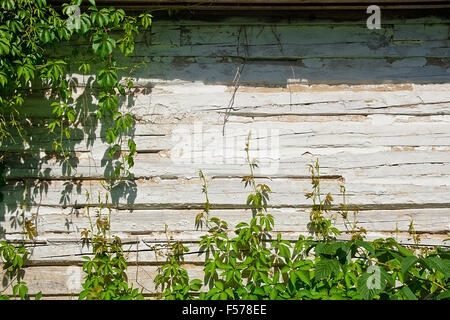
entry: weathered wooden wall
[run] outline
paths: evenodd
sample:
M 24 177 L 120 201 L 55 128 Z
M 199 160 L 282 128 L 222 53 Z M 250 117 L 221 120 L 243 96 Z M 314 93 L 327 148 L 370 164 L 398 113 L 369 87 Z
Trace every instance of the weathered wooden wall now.
M 156 20 L 150 33 L 140 39 L 133 56 L 126 63 L 147 62 L 147 68 L 136 70 L 136 86 L 122 104 L 136 116 L 137 122 L 134 133 L 138 151 L 133 171 L 135 179 L 119 184 L 112 192 L 112 231 L 122 237 L 126 250 L 130 249 L 130 278 L 151 292 L 158 259 L 149 246 L 166 241 L 163 225 L 168 224 L 169 235 L 184 242 L 195 252 L 202 231 L 195 230 L 194 220 L 204 202 L 197 170 L 202 169 L 208 179 L 212 214 L 228 220 L 231 226 L 250 216 L 244 205 L 247 195 L 240 178 L 249 173 L 244 158 L 245 139 L 251 129 L 251 156 L 259 159 L 258 180 L 268 184 L 272 190 L 270 206 L 276 222 L 276 231 L 293 240 L 307 231 L 309 201 L 303 196 L 311 187 L 307 165 L 319 157 L 324 192 L 331 192 L 337 205 L 341 202 L 339 187 L 345 183 L 350 202 L 360 206 L 359 222 L 368 232 L 368 238 L 392 236 L 405 243 L 412 243 L 409 226 L 412 219 L 424 245 L 442 243 L 450 229 L 450 62 L 449 19 L 430 16 L 406 20 L 399 18 L 384 20 L 382 30 L 367 30 L 363 12 L 361 21 L 341 21 L 234 17 L 215 21 L 191 20 Z M 38 236 L 25 274 L 32 294 L 42 289 L 45 297 L 69 297 L 79 291 L 81 257 L 90 251 L 80 245 L 80 233 L 88 224 L 86 213 L 86 191 L 90 192 L 92 211 L 98 204 L 97 197 L 103 177 L 108 173 L 104 131 L 88 114 L 66 144 L 71 150 L 72 169 L 52 153 L 52 138 L 41 124 L 52 115 L 47 101 L 37 95 L 23 108 L 33 126 L 28 128 L 29 148 L 21 144 L 8 146 L 5 161 L 8 171 L 7 185 L 1 189 L 5 199 L 0 208 L 0 227 L 4 237 L 11 240 L 24 238 L 19 219 L 23 209 L 27 217 L 37 213 Z M 74 43 L 73 47 L 55 48 L 54 55 L 87 54 L 89 48 L 84 43 Z M 200 258 L 194 254 L 185 257 L 192 275 L 201 276 Z M 88 78 L 76 75 L 78 104 Z M 339 220 L 335 223 L 342 230 L 344 225 Z

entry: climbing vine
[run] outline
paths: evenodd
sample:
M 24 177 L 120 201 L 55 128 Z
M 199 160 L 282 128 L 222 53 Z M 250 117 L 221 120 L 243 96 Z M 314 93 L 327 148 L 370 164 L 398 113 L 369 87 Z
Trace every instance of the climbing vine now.
M 107 154 L 112 168 L 104 177 L 109 183 L 104 185 L 107 192 L 111 191 L 115 180 L 130 177 L 136 151 L 136 144 L 131 135 L 135 120 L 133 116 L 120 108 L 120 97 L 125 95 L 133 86 L 132 72 L 143 64 L 119 65 L 120 56 L 126 57 L 133 53 L 136 38 L 140 33 L 150 29 L 153 17 L 148 11 L 135 16 L 127 15 L 123 9 L 97 7 L 95 0 L 70 0 L 58 7 L 53 7 L 44 0 L 1 0 L 0 5 L 0 141 L 2 153 L 11 145 L 22 145 L 26 151 L 28 138 L 27 127 L 30 123 L 23 111 L 26 103 L 35 93 L 44 93 L 49 102 L 46 107 L 51 109 L 53 116 L 51 120 L 39 119 L 45 123 L 32 123 L 30 127 L 37 126 L 46 127 L 52 140 L 52 151 L 60 156 L 71 170 L 66 172 L 71 176 L 76 170 L 69 161 L 72 156 L 68 143 L 79 124 L 93 116 L 101 123 L 105 141 L 108 146 Z M 137 291 L 127 287 L 124 275 L 126 264 L 117 238 L 104 237 L 110 221 L 97 220 L 97 230 L 90 229 L 89 240 L 97 254 L 82 267 L 87 274 L 82 298 L 92 299 L 122 297 L 139 298 Z M 0 255 L 4 268 L 10 276 L 10 280 L 18 280 L 12 291 L 22 298 L 28 298 L 26 283 L 22 281 L 23 277 L 22 266 L 30 252 L 23 245 L 17 246 L 3 241 L 0 246 Z M 82 44 L 89 49 L 87 57 L 79 57 L 65 54 L 58 56 L 59 50 L 72 43 Z M 77 72 L 96 80 L 88 82 L 81 96 L 82 108 L 78 108 L 75 94 L 77 79 L 72 75 Z M 26 238 L 32 241 L 37 234 L 34 220 L 22 218 L 22 222 Z M 3 155 L 0 155 L 0 184 L 4 183 L 6 169 L 3 163 Z M 95 94 L 97 101 L 93 111 L 86 96 Z M 91 268 L 96 263 L 104 263 L 102 268 Z

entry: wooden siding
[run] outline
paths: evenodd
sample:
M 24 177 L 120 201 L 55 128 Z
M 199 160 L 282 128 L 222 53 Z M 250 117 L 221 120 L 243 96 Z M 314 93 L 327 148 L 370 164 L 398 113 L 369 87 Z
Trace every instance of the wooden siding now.
M 182 241 L 195 252 L 203 230 L 195 230 L 194 220 L 204 202 L 197 170 L 202 169 L 208 179 L 212 214 L 225 219 L 232 225 L 249 218 L 250 213 L 245 208 L 246 192 L 240 178 L 248 173 L 243 150 L 248 131 L 252 131 L 251 156 L 259 159 L 258 181 L 268 184 L 272 190 L 270 208 L 276 223 L 274 232 L 294 240 L 301 234 L 307 234 L 308 209 L 311 204 L 303 195 L 312 188 L 307 165 L 319 157 L 324 192 L 331 192 L 337 205 L 341 202 L 339 187 L 345 183 L 350 202 L 360 206 L 359 222 L 368 232 L 368 238 L 393 236 L 403 243 L 412 243 L 409 227 L 412 220 L 424 245 L 441 244 L 450 230 L 450 67 L 449 19 L 430 17 L 405 20 L 398 19 L 382 20 L 382 30 L 367 30 L 364 21 L 314 21 L 298 19 L 278 20 L 234 17 L 215 22 L 198 20 L 155 21 L 152 32 L 139 39 L 135 53 L 121 63 L 147 62 L 147 69 L 137 69 L 135 87 L 122 103 L 137 119 L 134 135 L 137 145 L 137 154 L 133 171 L 135 178 L 118 184 L 112 191 L 112 231 L 123 239 L 131 264 L 130 279 L 146 288 L 146 294 L 151 295 L 153 277 L 160 260 L 150 248 L 167 240 L 163 225 L 168 224 L 169 236 Z M 2 147 L 8 172 L 7 185 L 1 189 L 5 199 L 0 208 L 0 225 L 3 236 L 10 240 L 23 240 L 23 233 L 16 223 L 23 209 L 28 217 L 37 213 L 38 239 L 32 246 L 33 253 L 26 269 L 26 278 L 32 294 L 42 290 L 47 298 L 66 297 L 81 290 L 79 284 L 67 285 L 80 277 L 81 256 L 90 252 L 80 244 L 80 233 L 88 224 L 86 213 L 86 190 L 91 194 L 91 211 L 98 207 L 97 194 L 102 191 L 101 181 L 108 173 L 104 130 L 95 122 L 92 113 L 85 116 L 65 145 L 72 151 L 69 160 L 76 170 L 72 169 L 52 152 L 52 139 L 42 125 L 43 120 L 51 118 L 50 102 L 37 93 L 26 104 L 23 110 L 31 124 L 28 129 L 29 147 L 19 144 Z M 77 42 L 71 47 L 55 48 L 54 56 L 88 55 L 89 49 L 85 43 Z M 193 254 L 186 256 L 187 267 L 192 276 L 201 277 L 200 256 Z M 76 74 L 78 102 L 88 79 Z M 336 226 L 344 230 L 342 222 L 337 218 Z

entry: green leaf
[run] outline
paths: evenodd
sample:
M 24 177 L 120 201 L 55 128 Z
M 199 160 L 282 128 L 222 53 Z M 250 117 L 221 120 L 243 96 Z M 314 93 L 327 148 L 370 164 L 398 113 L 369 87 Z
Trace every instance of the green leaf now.
M 381 274 L 382 279 L 383 279 L 393 287 L 395 287 L 396 280 L 397 274 L 400 272 L 394 272 L 391 274 L 388 273 L 384 268 L 380 268 Z
M 234 298 L 234 294 L 232 290 L 233 289 L 228 288 L 223 291 L 227 294 L 230 299 L 233 299 Z
M 402 295 L 403 294 L 404 295 L 406 299 L 411 300 L 418 300 L 414 293 L 411 290 L 407 285 L 406 285 L 401 288 Z
M 222 291 L 224 290 L 224 283 L 221 281 L 215 281 L 214 283 L 215 287 L 216 287 Z
M 440 258 L 436 256 L 431 256 L 433 257 L 421 258 L 419 259 L 419 263 L 420 263 L 431 271 L 439 271 L 444 274 L 446 278 L 450 277 L 450 261 L 447 261 Z
M 278 292 L 275 288 L 271 290 L 269 296 L 270 300 L 274 300 L 276 299 L 278 295 Z
M 338 273 L 340 269 L 340 265 L 338 261 L 334 259 L 321 258 L 321 259 L 316 265 L 315 271 L 315 275 L 316 279 L 321 279 L 326 278 L 334 274 Z
M 109 144 L 111 144 L 115 141 L 117 137 L 115 131 L 112 129 L 108 128 L 106 131 L 106 139 Z
M 256 195 L 250 194 L 247 199 L 247 200 L 246 204 L 249 205 L 253 202 L 254 202 L 254 196 Z
M 88 15 L 84 13 L 78 18 L 73 19 L 69 25 L 69 27 L 73 28 L 78 32 L 76 33 L 86 34 L 90 29 L 91 31 L 91 21 Z
M 91 72 L 91 65 L 88 63 L 83 63 L 79 66 L 78 70 L 81 71 L 82 71 L 83 74 L 87 74 Z
M 67 116 L 69 120 L 69 121 L 73 123 L 75 120 L 75 111 L 73 110 L 69 110 L 67 114 Z
M 106 110 L 110 112 L 114 112 L 115 109 L 116 111 L 118 104 L 118 97 L 114 95 L 104 95 L 100 94 L 99 105 L 101 108 Z
M 194 280 L 192 280 L 190 284 L 190 289 L 194 291 L 196 291 L 200 290 L 201 286 L 201 284 L 202 284 L 200 280 L 196 279 Z
M 151 26 L 152 22 L 152 15 L 147 13 L 139 15 L 139 18 L 141 18 L 141 22 L 142 26 L 146 29 Z
M 362 247 L 366 249 L 369 253 L 373 255 L 374 253 L 375 255 L 375 249 L 367 242 L 358 240 L 358 241 L 355 242 L 355 243 L 358 247 Z
M 400 253 L 403 255 L 408 257 L 409 256 L 413 256 L 413 253 L 409 250 L 400 245 L 398 245 L 396 246 Z
M 264 296 L 265 294 L 264 290 L 260 287 L 254 287 L 253 292 L 254 293 L 260 296 Z
M 98 33 L 94 35 L 93 40 L 92 46 L 94 53 L 95 53 L 99 55 L 103 58 L 112 53 L 113 49 L 117 46 L 115 40 L 110 37 L 105 33 Z
M 450 299 L 450 290 L 446 290 L 446 291 L 440 293 L 440 294 L 435 298 L 439 300 L 442 299 Z
M 296 273 L 297 277 L 301 279 L 301 281 L 304 281 L 302 282 L 309 284 L 307 285 L 311 285 L 311 284 L 308 273 L 306 271 L 302 270 L 297 270 Z
M 41 29 L 39 32 L 39 36 L 41 41 L 45 44 L 46 44 L 54 40 L 55 36 L 53 32 L 52 32 L 48 29 Z
M 10 53 L 10 42 L 6 39 L 0 39 L 0 55 L 6 55 Z

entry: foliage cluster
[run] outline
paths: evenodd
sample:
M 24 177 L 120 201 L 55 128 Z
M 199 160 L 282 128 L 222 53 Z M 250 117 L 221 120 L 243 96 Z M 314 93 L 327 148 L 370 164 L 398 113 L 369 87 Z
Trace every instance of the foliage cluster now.
M 310 236 L 300 235 L 295 242 L 283 239 L 281 234 L 274 231 L 274 217 L 268 211 L 270 188 L 264 184 L 257 184 L 253 171 L 257 164 L 255 160 L 250 161 L 248 141 L 246 149 L 250 175 L 243 178 L 242 182 L 251 189 L 246 204 L 252 215 L 249 222 L 240 222 L 232 230 L 226 221 L 211 215 L 211 203 L 209 202 L 207 180 L 202 171 L 198 174 L 203 183 L 202 189 L 206 199 L 203 210 L 195 219 L 196 228 L 207 228 L 207 233 L 201 237 L 199 254 L 204 257 L 204 279 L 190 279 L 188 271 L 183 266 L 185 256 L 190 250 L 181 242 L 168 238 L 164 253 L 166 260 L 158 269 L 158 273 L 154 280 L 160 299 L 177 300 L 205 299 L 210 300 L 242 300 L 333 299 L 348 300 L 371 299 L 391 300 L 450 299 L 449 283 L 450 271 L 450 252 L 440 247 L 420 249 L 417 244 L 414 248 L 404 247 L 393 238 L 365 241 L 365 230 L 358 226 L 356 218 L 357 208 L 348 204 L 344 185 L 340 189 L 344 202 L 338 207 L 332 205 L 333 199 L 330 193 L 323 195 L 320 191 L 319 165 L 317 161 L 310 166 L 312 191 L 304 196 L 313 200 L 308 227 Z M 99 196 L 100 208 L 95 209 L 95 221 L 91 217 L 89 205 L 87 211 L 90 227 L 82 232 L 83 242 L 93 248 L 93 257 L 84 257 L 83 270 L 86 276 L 78 299 L 143 299 L 142 293 L 128 284 L 127 265 L 120 239 L 110 235 L 111 209 L 107 195 L 103 204 Z M 0 247 L 1 257 L 11 279 L 18 278 L 13 292 L 21 298 L 28 299 L 26 283 L 22 281 L 23 275 L 22 264 L 28 253 L 23 246 L 17 248 L 3 241 Z M 345 241 L 335 238 L 342 233 L 332 225 L 336 214 L 341 216 L 351 238 Z M 349 220 L 349 210 L 354 209 L 354 220 Z M 107 210 L 107 215 L 101 212 Z
M 204 279 L 189 280 L 187 271 L 182 267 L 183 255 L 189 250 L 180 243 L 174 244 L 166 262 L 161 268 L 155 283 L 164 289 L 161 296 L 165 299 L 219 299 L 223 300 L 308 299 L 339 299 L 343 300 L 376 299 L 389 300 L 446 299 L 450 298 L 449 284 L 450 270 L 450 252 L 438 247 L 426 250 L 417 250 L 404 247 L 391 238 L 368 241 L 364 240 L 366 231 L 357 225 L 356 215 L 358 209 L 354 206 L 354 220 L 349 220 L 350 206 L 347 202 L 345 187 L 341 185 L 343 203 L 334 210 L 343 218 L 351 239 L 346 241 L 335 238 L 342 233 L 332 225 L 332 197 L 330 193 L 322 195 L 320 191 L 319 161 L 310 165 L 312 176 L 312 191 L 304 196 L 313 200 L 308 229 L 311 236 L 300 235 L 296 241 L 284 240 L 280 234 L 274 233 L 274 217 L 266 212 L 270 191 L 268 186 L 256 183 L 252 169 L 257 165 L 248 155 L 248 142 L 246 148 L 250 174 L 242 179 L 246 186 L 250 186 L 253 192 L 248 196 L 247 205 L 252 212 L 251 222 L 240 222 L 231 230 L 226 222 L 216 217 L 210 217 L 210 208 L 205 175 L 200 171 L 206 200 L 204 211 L 197 216 L 196 227 L 207 226 L 208 233 L 201 238 L 200 250 L 204 257 Z
M 146 12 L 136 16 L 127 15 L 124 10 L 112 7 L 99 9 L 94 0 L 72 0 L 55 9 L 44 0 L 1 0 L 0 5 L 0 138 L 1 150 L 7 150 L 9 144 L 26 143 L 27 132 L 24 124 L 28 123 L 23 111 L 24 102 L 35 92 L 44 89 L 52 102 L 49 106 L 54 116 L 54 120 L 41 119 L 53 138 L 53 151 L 61 155 L 71 169 L 70 155 L 66 145 L 76 127 L 85 119 L 91 116 L 87 103 L 86 89 L 82 100 L 83 108 L 79 109 L 73 96 L 74 80 L 68 75 L 74 67 L 84 75 L 95 75 L 95 81 L 89 82 L 92 90 L 89 94 L 96 93 L 98 102 L 93 114 L 105 127 L 105 141 L 109 146 L 107 154 L 113 165 L 112 178 L 121 178 L 130 174 L 129 170 L 134 164 L 136 145 L 130 134 L 134 121 L 133 115 L 119 110 L 119 97 L 126 95 L 126 89 L 133 87 L 133 80 L 128 76 L 122 81 L 120 72 L 127 71 L 129 76 L 138 66 L 119 66 L 118 55 L 129 56 L 134 50 L 135 37 L 143 30 L 148 30 L 152 23 L 152 15 Z M 92 259 L 87 257 L 83 269 L 87 275 L 80 298 L 93 299 L 140 298 L 139 290 L 128 287 L 125 271 L 127 265 L 118 239 L 104 236 L 109 229 L 109 221 L 99 215 L 95 225 L 85 232 L 85 237 L 89 237 L 95 253 Z M 18 246 L 5 242 L 0 242 L 1 261 L 9 281 L 17 280 L 13 288 L 13 295 L 28 300 L 28 288 L 23 280 L 24 271 L 23 264 L 30 253 L 23 244 Z M 72 60 L 70 56 L 54 57 L 52 49 L 69 41 L 88 42 L 91 52 L 88 58 Z M 27 238 L 33 240 L 37 233 L 33 220 L 23 218 L 23 226 Z M 0 154 L 0 186 L 5 183 L 5 167 Z M 88 6 L 85 12 L 79 11 L 82 3 Z M 124 149 L 125 136 L 129 136 Z
M 105 202 L 102 203 L 100 193 L 97 201 L 102 205 L 95 210 L 95 223 L 90 215 L 90 206 L 87 207 L 87 215 L 89 220 L 90 228 L 82 231 L 83 243 L 88 246 L 92 246 L 94 257 L 84 256 L 83 270 L 85 273 L 84 283 L 81 285 L 83 289 L 79 296 L 79 299 L 96 300 L 136 300 L 143 299 L 143 297 L 137 288 L 133 289 L 128 283 L 127 272 L 127 262 L 122 247 L 120 238 L 116 236 L 111 236 L 110 228 L 111 222 L 111 208 L 108 202 L 108 195 L 105 196 Z M 105 208 L 109 214 L 101 213 Z M 88 192 L 86 195 L 89 201 L 90 196 Z
M 27 283 L 23 281 L 24 273 L 23 266 L 30 253 L 23 244 L 18 246 L 8 243 L 5 241 L 0 241 L 0 262 L 2 263 L 2 267 L 5 272 L 4 277 L 9 283 L 0 294 L 0 300 L 9 300 L 10 296 L 3 293 L 9 286 L 13 284 L 12 290 L 14 298 L 25 300 L 30 300 Z M 36 301 L 40 299 L 43 294 L 39 292 L 35 297 Z

